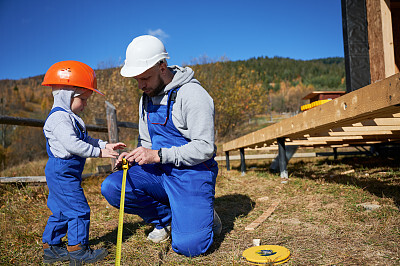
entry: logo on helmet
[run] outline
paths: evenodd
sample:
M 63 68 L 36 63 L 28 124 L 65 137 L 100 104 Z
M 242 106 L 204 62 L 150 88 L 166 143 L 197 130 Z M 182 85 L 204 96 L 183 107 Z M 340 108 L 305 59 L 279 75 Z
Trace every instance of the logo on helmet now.
M 68 69 L 63 69 L 59 70 L 58 75 L 61 79 L 70 79 L 70 77 L 71 73 L 70 68 L 66 68 Z

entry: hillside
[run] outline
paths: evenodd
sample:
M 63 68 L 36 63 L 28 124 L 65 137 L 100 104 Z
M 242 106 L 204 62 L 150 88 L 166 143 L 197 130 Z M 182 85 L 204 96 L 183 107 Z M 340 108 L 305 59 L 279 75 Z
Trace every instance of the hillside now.
M 272 58 L 260 57 L 242 61 L 233 61 L 209 63 L 190 66 L 195 70 L 195 76 L 214 99 L 216 114 L 216 140 L 220 142 L 248 132 L 255 128 L 265 126 L 272 114 L 289 113 L 296 113 L 305 102 L 300 99 L 312 90 L 345 90 L 345 71 L 343 58 L 330 58 L 304 61 L 277 57 Z M 105 99 L 113 104 L 117 109 L 118 120 L 123 121 L 137 122 L 138 116 L 138 103 L 141 93 L 136 87 L 136 80 L 124 78 L 119 74 L 119 68 L 109 68 L 96 71 L 99 89 L 107 96 L 96 95 L 90 99 L 88 107 L 82 117 L 87 124 L 95 124 L 95 118 L 105 119 Z M 51 108 L 53 101 L 50 88 L 41 86 L 43 75 L 17 80 L 0 80 L 1 101 L 0 110 L 3 115 L 41 119 L 45 119 Z M 0 159 L 2 168 L 19 163 L 26 160 L 32 160 L 46 156 L 44 139 L 41 128 L 30 128 L 1 125 Z M 130 130 L 121 130 L 120 139 L 134 145 L 137 133 Z M 93 136 L 108 139 L 105 134 L 93 134 Z

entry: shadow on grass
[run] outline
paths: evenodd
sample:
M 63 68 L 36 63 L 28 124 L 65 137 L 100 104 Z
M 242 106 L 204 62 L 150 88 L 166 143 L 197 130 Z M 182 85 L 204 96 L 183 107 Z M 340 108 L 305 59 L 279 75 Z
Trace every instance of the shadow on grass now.
M 296 177 L 303 178 L 307 178 L 313 180 L 318 180 L 323 179 L 325 182 L 349 185 L 353 185 L 380 197 L 392 198 L 398 208 L 400 205 L 400 180 L 399 176 L 400 166 L 399 162 L 400 158 L 393 158 L 389 159 L 384 157 L 346 157 L 335 160 L 324 159 L 318 162 L 318 166 L 327 165 L 331 167 L 327 171 L 325 167 L 319 167 L 312 170 L 305 167 L 303 162 L 294 163 L 293 165 L 289 167 L 289 173 L 292 172 Z M 341 165 L 346 165 L 355 172 L 347 174 L 345 170 L 338 170 L 337 166 Z
M 214 238 L 214 243 L 206 253 L 211 253 L 218 249 L 224 240 L 226 234 L 233 230 L 235 221 L 237 217 L 244 216 L 248 214 L 253 208 L 255 202 L 251 200 L 248 196 L 239 194 L 235 194 L 231 195 L 228 195 L 216 198 L 215 201 L 215 208 L 220 217 L 222 224 L 222 233 Z M 112 249 L 117 243 L 117 238 L 118 228 L 115 228 L 114 230 L 100 237 L 95 238 L 90 240 L 90 245 L 96 245 L 103 242 L 103 246 L 108 249 Z M 147 224 L 144 222 L 138 222 L 134 223 L 124 223 L 123 228 L 123 237 L 122 242 L 124 242 L 136 233 L 139 228 Z M 150 229 L 145 233 L 147 234 L 151 231 Z
M 318 167 L 309 168 L 310 162 L 298 161 L 293 163 L 289 162 L 287 166 L 289 175 L 312 180 L 324 180 L 325 182 L 349 185 L 353 185 L 369 192 L 379 197 L 392 198 L 397 207 L 400 208 L 400 156 L 391 154 L 391 157 L 379 156 L 353 156 L 339 157 L 339 159 L 328 158 L 319 160 L 311 163 Z M 271 161 L 246 164 L 246 169 L 256 172 L 270 172 L 270 168 Z M 340 170 L 344 164 L 348 168 L 355 171 L 352 173 L 342 174 L 346 170 Z M 240 165 L 237 167 L 232 167 L 233 170 L 240 171 Z M 275 174 L 279 177 L 279 173 Z
M 110 249 L 115 246 L 117 245 L 117 238 L 118 228 L 117 226 L 114 230 L 100 237 L 96 238 L 90 240 L 90 245 L 96 245 L 100 243 L 103 243 L 105 248 Z M 142 222 L 137 222 L 133 223 L 129 222 L 123 224 L 122 243 L 124 242 L 128 239 L 133 235 L 134 235 L 139 228 L 146 225 L 146 223 Z
M 255 202 L 251 200 L 248 196 L 240 194 L 233 194 L 229 195 L 226 195 L 215 199 L 215 209 L 220 217 L 222 224 L 222 230 L 221 235 L 214 237 L 214 243 L 206 253 L 212 253 L 219 248 L 225 237 L 229 232 L 233 230 L 235 221 L 238 217 L 242 216 L 246 216 L 253 208 Z

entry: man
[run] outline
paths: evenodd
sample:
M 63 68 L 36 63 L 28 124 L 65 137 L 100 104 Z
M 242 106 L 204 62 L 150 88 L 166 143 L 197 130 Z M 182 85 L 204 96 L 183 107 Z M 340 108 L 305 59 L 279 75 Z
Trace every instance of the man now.
M 222 228 L 221 222 L 214 209 L 215 184 L 218 171 L 218 166 L 214 159 L 216 150 L 214 142 L 214 101 L 195 78 L 193 70 L 188 67 L 167 66 L 168 55 L 162 42 L 154 36 L 145 35 L 134 38 L 127 48 L 125 63 L 121 70 L 121 76 L 135 78 L 143 94 L 139 104 L 139 130 L 138 147 L 132 151 L 122 153 L 117 160 L 117 166 L 121 166 L 122 158 L 126 158 L 131 165 L 127 175 L 125 212 L 139 215 L 145 222 L 154 224 L 154 230 L 148 235 L 148 239 L 157 243 L 167 240 L 171 233 L 173 250 L 190 258 L 205 253 L 213 242 L 213 236 L 220 233 Z M 120 191 L 122 180 L 122 170 L 107 176 L 102 185 L 102 193 L 110 204 L 118 208 L 120 201 Z

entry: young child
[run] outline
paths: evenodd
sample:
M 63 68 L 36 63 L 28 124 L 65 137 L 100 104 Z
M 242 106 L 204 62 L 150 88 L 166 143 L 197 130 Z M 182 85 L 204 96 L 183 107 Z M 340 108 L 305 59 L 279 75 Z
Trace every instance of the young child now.
M 43 259 L 44 263 L 52 263 L 58 261 L 70 261 L 70 265 L 79 265 L 83 262 L 92 263 L 102 260 L 108 253 L 106 249 L 92 250 L 88 244 L 89 237 L 90 209 L 81 186 L 82 174 L 86 158 L 90 157 L 115 158 L 119 155 L 115 149 L 122 149 L 127 146 L 121 142 L 112 144 L 101 140 L 92 138 L 87 134 L 84 122 L 78 115 L 86 107 L 88 99 L 94 91 L 103 95 L 97 88 L 97 83 L 95 72 L 86 64 L 76 61 L 62 61 L 51 66 L 45 75 L 42 85 L 52 87 L 54 99 L 54 103 L 43 128 L 49 159 L 46 165 L 45 172 L 49 192 L 47 204 L 52 213 L 47 222 L 43 235 L 43 244 L 44 252 Z M 68 233 L 68 247 L 63 246 L 61 239 Z

